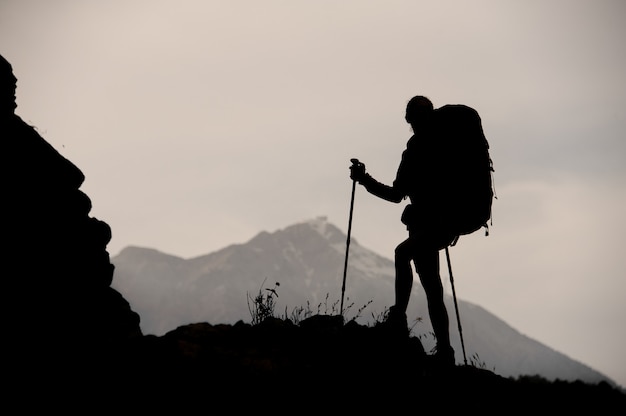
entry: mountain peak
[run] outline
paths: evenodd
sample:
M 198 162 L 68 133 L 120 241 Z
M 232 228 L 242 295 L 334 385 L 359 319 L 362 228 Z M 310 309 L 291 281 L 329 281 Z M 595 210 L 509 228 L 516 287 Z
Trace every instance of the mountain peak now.
M 345 245 L 347 236 L 337 227 L 333 224 L 329 222 L 327 216 L 319 216 L 285 228 L 284 231 L 288 232 L 306 227 L 314 231 L 330 243 L 333 247 L 338 248 L 338 244 Z
M 315 218 L 308 221 L 307 222 L 312 228 L 322 235 L 325 236 L 328 230 L 328 226 L 329 224 L 326 216 L 319 216 Z

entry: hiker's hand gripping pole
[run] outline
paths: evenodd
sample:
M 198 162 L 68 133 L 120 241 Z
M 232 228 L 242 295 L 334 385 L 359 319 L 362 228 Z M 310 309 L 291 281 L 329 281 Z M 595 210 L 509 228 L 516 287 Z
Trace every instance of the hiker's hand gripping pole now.
M 342 291 L 341 298 L 340 311 L 340 315 L 343 320 L 343 309 L 344 299 L 346 280 L 348 260 L 349 249 L 351 236 L 351 230 L 356 186 L 357 180 L 355 177 L 352 182 L 351 202 L 350 203 L 349 220 L 347 233 L 347 237 L 345 257 L 343 276 Z M 356 169 L 364 169 L 364 165 L 356 158 L 351 159 L 352 165 L 350 168 L 352 173 Z

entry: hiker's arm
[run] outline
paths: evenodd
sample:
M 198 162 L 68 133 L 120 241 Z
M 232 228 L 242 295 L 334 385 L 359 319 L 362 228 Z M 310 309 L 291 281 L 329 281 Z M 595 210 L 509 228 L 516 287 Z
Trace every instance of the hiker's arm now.
M 365 187 L 368 192 L 378 197 L 394 203 L 398 203 L 403 199 L 405 195 L 395 187 L 389 186 L 375 180 L 372 176 L 365 172 L 365 166 L 362 164 L 351 167 L 351 178 Z
M 384 184 L 376 180 L 370 175 L 366 174 L 362 180 L 359 183 L 364 186 L 367 191 L 373 195 L 391 202 L 398 203 L 403 199 L 405 195 L 396 188 Z
M 375 180 L 372 176 L 365 172 L 365 165 L 359 162 L 354 164 L 350 167 L 350 178 L 364 186 L 368 192 L 380 198 L 391 202 L 398 203 L 404 198 L 405 194 L 395 187 L 389 186 Z

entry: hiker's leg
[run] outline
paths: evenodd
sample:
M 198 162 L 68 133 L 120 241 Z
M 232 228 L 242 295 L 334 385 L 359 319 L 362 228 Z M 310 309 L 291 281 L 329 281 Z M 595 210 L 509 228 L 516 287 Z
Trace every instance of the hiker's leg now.
M 414 245 L 409 238 L 398 245 L 395 250 L 395 305 L 399 312 L 406 312 L 409 301 L 412 288 L 413 276 L 411 266 L 411 261 L 415 254 L 414 251 Z
M 435 249 L 429 249 L 421 248 L 414 259 L 417 272 L 426 294 L 430 318 L 434 333 L 437 340 L 437 350 L 449 349 L 450 345 L 449 330 L 449 320 L 443 297 L 443 287 L 441 281 L 439 269 L 439 252 Z

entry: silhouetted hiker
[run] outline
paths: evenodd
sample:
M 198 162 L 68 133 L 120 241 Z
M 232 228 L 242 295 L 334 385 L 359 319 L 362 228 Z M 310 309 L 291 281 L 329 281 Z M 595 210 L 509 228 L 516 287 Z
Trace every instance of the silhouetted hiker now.
M 413 261 L 427 298 L 429 314 L 437 343 L 435 355 L 436 361 L 444 365 L 455 365 L 454 351 L 450 344 L 448 314 L 444 303 L 443 290 L 439 269 L 439 251 L 452 243 L 457 236 L 448 228 L 440 205 L 432 202 L 437 200 L 441 191 L 439 182 L 433 177 L 433 172 L 438 171 L 436 158 L 432 157 L 432 149 L 436 144 L 434 126 L 434 108 L 430 100 L 422 96 L 416 96 L 409 101 L 406 108 L 405 120 L 410 124 L 414 134 L 409 140 L 392 186 L 380 183 L 365 171 L 365 166 L 362 162 L 350 167 L 350 177 L 365 187 L 368 192 L 380 198 L 397 203 L 408 197 L 411 203 L 402 215 L 402 220 L 407 226 L 409 237 L 395 248 L 395 304 L 390 307 L 386 324 L 407 332 L 407 323 L 406 310 L 409 302 L 413 281 L 411 261 Z

